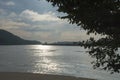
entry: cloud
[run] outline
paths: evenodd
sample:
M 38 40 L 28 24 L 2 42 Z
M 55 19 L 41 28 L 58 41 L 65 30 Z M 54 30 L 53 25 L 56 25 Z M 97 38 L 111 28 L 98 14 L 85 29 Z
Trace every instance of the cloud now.
M 81 41 L 89 39 L 90 37 L 94 37 L 95 40 L 96 38 L 96 40 L 102 37 L 101 35 L 97 35 L 93 34 L 87 35 L 87 31 L 83 30 L 72 30 L 70 31 L 66 31 L 62 32 L 60 36 L 60 40 L 73 41 L 77 41 L 75 40 L 80 41 Z
M 91 36 L 87 36 L 85 32 L 81 32 L 79 29 L 79 27 L 75 25 L 69 24 L 67 20 L 63 20 L 59 19 L 56 15 L 60 15 L 59 16 L 63 15 L 56 12 L 57 9 L 56 8 L 51 6 L 52 5 L 44 0 L 39 0 L 41 1 L 35 0 L 30 0 L 32 1 L 26 0 L 1 0 L 0 3 L 0 28 L 3 29 L 7 30 L 23 38 L 28 39 L 33 39 L 43 41 L 53 42 L 56 41 L 76 41 L 88 39 Z
M 8 31 L 12 33 L 21 37 L 22 38 L 30 40 L 36 40 L 44 42 L 49 41 L 50 42 L 54 40 L 52 36 L 53 36 L 51 32 L 31 32 L 19 29 L 5 29 Z
M 11 18 L 14 17 L 14 18 L 18 16 L 15 12 L 11 12 L 8 16 Z
M 35 35 L 30 32 L 25 31 L 20 29 L 4 29 L 20 37 L 24 39 L 29 39 L 33 40 L 35 39 L 30 36 L 33 35 L 33 36 Z
M 16 4 L 12 1 L 9 1 L 4 3 L 6 6 L 14 6 Z
M 22 17 L 26 19 L 31 20 L 35 22 L 36 21 L 58 21 L 61 20 L 57 18 L 54 13 L 50 12 L 42 14 L 39 14 L 39 13 L 32 10 L 26 9 L 28 10 L 24 10 L 20 15 Z
M 81 35 L 80 31 L 76 31 L 78 30 L 74 31 L 66 31 L 62 32 L 60 36 L 61 40 L 70 41 L 83 40 L 81 37 L 83 37 L 81 36 L 85 34 L 85 33 L 84 31 Z
M 24 27 L 31 26 L 29 24 L 22 22 L 17 22 L 10 19 L 1 19 L 0 22 L 0 28 L 15 28 Z
M 2 15 L 6 14 L 6 11 L 4 9 L 0 9 L 0 15 Z

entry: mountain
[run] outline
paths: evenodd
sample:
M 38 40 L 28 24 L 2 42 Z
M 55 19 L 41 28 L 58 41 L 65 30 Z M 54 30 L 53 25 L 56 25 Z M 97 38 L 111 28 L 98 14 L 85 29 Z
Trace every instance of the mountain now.
M 26 40 L 19 37 L 7 31 L 0 29 L 0 45 L 24 45 L 37 44 L 41 44 L 41 42 L 37 41 Z

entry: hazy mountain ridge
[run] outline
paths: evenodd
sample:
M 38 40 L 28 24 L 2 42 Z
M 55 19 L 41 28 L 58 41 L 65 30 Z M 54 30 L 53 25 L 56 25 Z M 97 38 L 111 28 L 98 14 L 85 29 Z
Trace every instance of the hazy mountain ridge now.
M 0 45 L 23 45 L 36 44 L 41 44 L 41 42 L 37 41 L 26 40 L 19 37 L 7 31 L 0 29 Z

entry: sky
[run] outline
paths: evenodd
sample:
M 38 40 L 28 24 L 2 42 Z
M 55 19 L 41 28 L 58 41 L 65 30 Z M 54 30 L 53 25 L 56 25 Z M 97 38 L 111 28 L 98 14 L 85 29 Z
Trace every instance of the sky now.
M 66 14 L 57 12 L 57 7 L 53 7 L 51 4 L 44 0 L 0 0 L 0 29 L 3 29 L 8 31 L 16 35 L 21 37 L 22 38 L 30 40 L 37 40 L 43 42 L 49 42 L 66 41 L 80 41 L 88 39 L 90 36 L 94 36 L 93 34 L 89 35 L 86 35 L 86 31 L 83 30 L 79 27 L 81 26 L 77 26 L 74 24 L 68 24 L 70 23 L 66 20 L 62 20 L 57 17 Z M 100 36 L 96 36 L 97 39 Z

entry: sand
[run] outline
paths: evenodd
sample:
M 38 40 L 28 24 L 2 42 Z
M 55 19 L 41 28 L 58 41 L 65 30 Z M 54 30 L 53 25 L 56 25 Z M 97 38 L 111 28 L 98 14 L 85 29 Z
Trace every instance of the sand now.
M 43 74 L 27 73 L 23 73 L 11 72 L 0 72 L 0 80 L 94 80 L 94 79 L 80 78 L 68 76 L 57 75 Z

